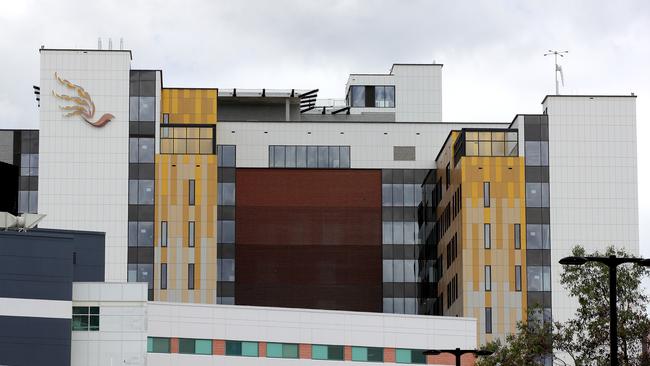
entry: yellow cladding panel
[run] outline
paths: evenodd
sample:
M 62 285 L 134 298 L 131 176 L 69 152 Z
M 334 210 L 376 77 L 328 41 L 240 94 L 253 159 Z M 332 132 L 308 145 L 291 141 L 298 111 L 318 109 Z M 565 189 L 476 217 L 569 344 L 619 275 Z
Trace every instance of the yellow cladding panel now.
M 169 123 L 184 124 L 215 124 L 217 121 L 217 97 L 218 93 L 217 89 L 163 89 L 162 92 L 161 114 L 169 114 Z
M 216 155 L 156 155 L 156 193 L 155 208 L 156 228 L 160 227 L 162 221 L 166 221 L 168 225 L 168 248 L 161 248 L 160 231 L 156 230 L 156 248 L 155 265 L 158 272 L 161 263 L 167 263 L 168 272 L 167 289 L 160 289 L 160 281 L 155 281 L 156 300 L 179 301 L 198 303 L 216 303 L 216 263 L 216 226 L 215 213 L 217 205 L 217 166 Z M 188 264 L 194 264 L 194 290 L 188 289 Z M 190 205 L 189 194 L 189 180 L 195 180 L 194 205 Z M 194 222 L 194 246 L 190 248 L 189 222 Z

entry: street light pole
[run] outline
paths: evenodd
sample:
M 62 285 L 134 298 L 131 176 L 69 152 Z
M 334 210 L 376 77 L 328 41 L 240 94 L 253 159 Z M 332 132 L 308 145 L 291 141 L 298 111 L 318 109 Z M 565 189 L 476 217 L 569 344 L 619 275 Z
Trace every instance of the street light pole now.
M 650 267 L 650 259 L 617 257 L 614 254 L 607 257 L 597 257 L 593 256 L 581 257 L 572 256 L 563 258 L 558 262 L 563 265 L 582 265 L 588 262 L 597 262 L 606 265 L 609 270 L 609 292 L 610 336 L 610 366 L 618 366 L 618 349 L 617 326 L 617 266 L 624 263 L 634 263 L 641 266 Z
M 612 366 L 618 366 L 618 347 L 617 324 L 617 290 L 617 264 L 612 265 L 608 264 L 609 268 L 609 280 L 610 324 L 610 357 Z M 615 258 L 615 256 L 610 256 L 610 258 Z

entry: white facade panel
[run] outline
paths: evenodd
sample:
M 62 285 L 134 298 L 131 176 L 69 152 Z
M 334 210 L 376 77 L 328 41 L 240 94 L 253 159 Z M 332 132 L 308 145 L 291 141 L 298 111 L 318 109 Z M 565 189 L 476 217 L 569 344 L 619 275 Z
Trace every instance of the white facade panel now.
M 56 300 L 29 299 L 23 298 L 4 298 L 0 297 L 0 316 L 15 317 L 27 317 L 50 318 L 71 319 L 72 309 L 70 301 Z
M 73 283 L 73 306 L 100 306 L 100 318 L 99 331 L 72 331 L 71 354 L 71 366 L 90 366 L 137 365 L 146 365 L 146 313 L 147 283 L 104 283 L 95 282 L 91 283 Z
M 573 316 L 578 302 L 569 296 L 560 283 L 561 266 L 557 262 L 563 257 L 570 255 L 573 247 L 580 244 L 588 251 L 601 250 L 613 245 L 639 255 L 636 138 L 636 101 L 634 97 L 572 97 L 552 96 L 547 98 L 544 104 L 548 114 L 549 128 L 550 220 L 551 224 L 552 266 L 552 301 L 554 320 L 563 321 Z
M 217 144 L 237 144 L 237 168 L 269 168 L 268 145 L 350 145 L 351 169 L 430 169 L 435 167 L 435 159 L 451 130 L 465 128 L 490 128 L 495 127 L 506 128 L 510 123 L 377 123 L 361 122 L 357 123 L 287 122 L 218 122 L 217 127 Z M 416 161 L 394 161 L 393 146 L 416 146 Z
M 128 160 L 129 77 L 130 63 L 130 53 L 115 51 L 75 51 L 41 50 L 41 74 L 40 79 L 41 95 L 39 145 L 39 212 L 47 215 L 39 226 L 46 228 L 99 231 L 106 232 L 105 275 L 106 281 L 126 281 L 127 268 Z M 53 96 L 53 92 L 78 97 L 78 92 L 63 85 L 55 79 L 55 72 L 61 78 L 80 86 L 89 94 L 96 108 L 93 121 L 108 112 L 115 117 L 103 127 L 95 127 L 86 122 L 79 116 L 66 116 L 62 106 L 74 106 L 75 102 L 62 100 Z

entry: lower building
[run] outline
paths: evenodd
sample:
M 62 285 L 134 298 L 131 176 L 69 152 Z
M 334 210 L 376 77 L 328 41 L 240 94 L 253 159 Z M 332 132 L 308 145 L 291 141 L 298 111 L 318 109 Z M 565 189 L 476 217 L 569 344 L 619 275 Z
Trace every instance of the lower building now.
M 36 229 L 26 232 L 0 231 L 0 365 L 39 365 L 108 366 L 121 364 L 132 365 L 304 365 L 332 365 L 361 361 L 371 364 L 418 364 L 451 365 L 455 362 L 450 355 L 424 356 L 422 352 L 427 349 L 472 348 L 477 346 L 476 320 L 471 318 L 269 307 L 148 301 L 148 283 L 104 283 L 104 233 Z M 474 365 L 473 357 L 467 355 L 462 365 Z

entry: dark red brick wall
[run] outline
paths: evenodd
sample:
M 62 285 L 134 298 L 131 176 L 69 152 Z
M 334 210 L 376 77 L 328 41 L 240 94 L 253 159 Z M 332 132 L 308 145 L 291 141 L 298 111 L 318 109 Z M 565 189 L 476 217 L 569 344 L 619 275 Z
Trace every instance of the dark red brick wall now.
M 236 304 L 366 311 L 382 311 L 381 232 L 381 170 L 269 169 L 237 169 L 236 204 L 236 275 L 235 296 Z

